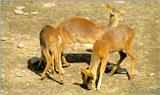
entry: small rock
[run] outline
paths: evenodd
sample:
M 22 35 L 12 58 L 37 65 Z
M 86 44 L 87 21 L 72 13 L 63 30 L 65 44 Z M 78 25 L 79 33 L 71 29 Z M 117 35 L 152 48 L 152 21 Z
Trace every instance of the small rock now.
M 21 10 L 15 10 L 13 11 L 17 14 L 24 15 L 28 15 L 30 13 L 26 13 Z
M 151 73 L 147 76 L 152 77 L 156 74 L 152 73 Z
M 43 7 L 47 8 L 52 7 L 56 5 L 55 2 L 51 2 L 53 3 L 47 3 L 43 4 Z
M 29 13 L 32 15 L 37 15 L 39 13 L 36 11 L 34 12 Z
M 16 72 L 15 70 L 15 75 L 19 77 L 23 77 L 23 76 L 18 69 Z
M 21 10 L 15 10 L 13 11 L 17 14 L 23 14 L 25 13 Z
M 24 44 L 22 43 L 18 43 L 17 48 L 24 48 Z
M 154 22 L 158 23 L 160 21 L 157 20 Z
M 5 79 L 4 78 L 4 74 L 2 72 L 1 76 L 1 80 Z
M 23 77 L 23 75 L 19 73 L 15 75 L 19 76 L 17 77 Z
M 29 13 L 24 12 L 23 15 L 28 15 Z
M 7 39 L 7 37 L 1 37 L 1 41 L 6 41 Z
M 17 14 L 24 15 L 28 15 L 29 13 L 24 12 L 21 10 L 25 8 L 25 6 L 19 6 L 15 8 L 17 9 L 13 11 Z

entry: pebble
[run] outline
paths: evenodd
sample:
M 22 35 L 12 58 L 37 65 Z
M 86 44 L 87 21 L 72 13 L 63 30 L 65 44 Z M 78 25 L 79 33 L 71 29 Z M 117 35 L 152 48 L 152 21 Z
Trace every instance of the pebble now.
M 4 73 L 2 73 L 1 76 L 1 80 L 5 79 L 4 78 Z
M 152 77 L 156 74 L 152 73 L 151 73 L 147 76 Z
M 56 5 L 55 2 L 51 2 L 53 3 L 47 3 L 43 4 L 43 7 L 47 8 L 52 7 Z
M 25 13 L 21 10 L 15 10 L 13 11 L 17 14 L 22 14 Z
M 15 10 L 13 11 L 17 14 L 24 15 L 28 15 L 28 13 L 26 13 L 21 10 Z
M 14 72 L 15 75 L 19 77 L 23 77 L 22 72 L 21 71 L 16 69 Z
M 24 48 L 24 44 L 22 43 L 18 43 L 17 46 L 17 48 Z
M 1 41 L 6 41 L 7 39 L 7 37 L 1 37 Z
M 24 15 L 28 15 L 29 13 L 24 12 L 21 10 L 25 8 L 25 6 L 19 6 L 15 8 L 17 9 L 13 11 L 17 14 Z
M 23 77 L 23 75 L 19 73 L 16 73 L 16 76 L 21 77 Z
M 39 13 L 36 11 L 34 12 L 29 13 L 32 15 L 37 15 Z

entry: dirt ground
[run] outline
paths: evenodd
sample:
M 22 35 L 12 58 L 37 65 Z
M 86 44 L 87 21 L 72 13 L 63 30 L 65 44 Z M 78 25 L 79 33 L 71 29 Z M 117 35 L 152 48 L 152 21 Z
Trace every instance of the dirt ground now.
M 136 55 L 137 62 L 136 63 L 136 77 L 131 81 L 128 80 L 125 74 L 116 74 L 112 76 L 107 76 L 107 74 L 104 74 L 100 91 L 92 90 L 87 90 L 81 87 L 80 85 L 82 82 L 80 70 L 80 67 L 88 67 L 88 64 L 85 62 L 73 62 L 70 67 L 64 68 L 65 74 L 63 75 L 64 81 L 64 85 L 58 84 L 59 78 L 57 74 L 52 75 L 53 79 L 45 78 L 43 81 L 38 79 L 40 76 L 33 70 L 29 68 L 27 62 L 35 57 L 40 57 L 40 53 L 39 36 L 40 31 L 44 25 L 49 24 L 55 26 L 55 27 L 65 19 L 75 16 L 79 16 L 83 17 L 88 18 L 98 24 L 104 24 L 106 27 L 109 19 L 109 14 L 105 12 L 102 6 L 104 4 L 108 1 L 103 0 L 98 2 L 94 1 L 94 2 L 85 1 L 73 2 L 60 1 L 44 2 L 40 1 L 36 2 L 37 1 L 15 1 L 9 2 L 5 1 L 1 2 L 1 64 L 1 87 L 2 95 L 160 95 L 160 41 L 160 14 L 159 16 L 160 10 L 160 2 L 122 2 L 110 3 L 115 6 L 123 12 L 124 16 L 124 20 L 119 23 L 126 24 L 130 26 L 136 31 L 136 35 L 133 48 Z M 83 53 L 90 54 L 90 52 L 85 51 L 86 46 L 79 44 L 78 45 L 74 45 L 65 50 L 65 54 L 76 53 Z M 130 64 L 131 62 L 128 56 L 122 64 L 122 67 L 130 71 Z M 118 52 L 111 55 L 109 62 L 117 63 L 119 57 Z M 16 13 L 15 11 L 18 6 L 23 6 L 26 8 L 22 9 L 25 14 Z

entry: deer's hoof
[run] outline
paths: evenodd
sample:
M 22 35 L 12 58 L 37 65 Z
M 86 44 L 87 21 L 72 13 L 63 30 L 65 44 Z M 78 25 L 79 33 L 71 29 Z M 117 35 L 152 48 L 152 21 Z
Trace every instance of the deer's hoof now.
M 69 67 L 70 65 L 70 63 L 65 63 L 61 66 L 65 67 Z
M 42 76 L 38 79 L 42 80 L 46 77 L 44 76 Z
M 63 85 L 64 85 L 64 82 L 61 80 L 60 84 Z

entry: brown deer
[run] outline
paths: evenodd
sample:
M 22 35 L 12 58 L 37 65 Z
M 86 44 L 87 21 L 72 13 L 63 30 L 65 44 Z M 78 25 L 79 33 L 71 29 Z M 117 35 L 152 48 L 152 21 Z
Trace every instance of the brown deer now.
M 40 33 L 40 38 L 41 54 L 41 58 L 42 58 L 39 64 L 41 64 L 43 59 L 44 61 L 45 59 L 45 63 L 47 63 L 45 68 L 42 74 L 41 75 L 40 79 L 43 80 L 45 78 L 46 74 L 48 71 L 51 65 L 52 65 L 52 69 L 54 73 L 54 62 L 55 62 L 58 69 L 60 79 L 61 83 L 62 84 L 63 84 L 61 64 L 60 61 L 61 63 L 60 57 L 62 56 L 60 56 L 58 47 L 59 45 L 58 38 L 58 34 L 55 29 L 55 28 L 49 25 L 47 25 L 43 27 Z
M 131 58 L 132 62 L 131 67 L 131 78 L 133 78 L 134 74 L 135 56 L 133 53 L 132 48 L 132 43 L 135 36 L 135 33 L 133 29 L 128 26 L 124 25 L 119 25 L 110 29 L 100 38 L 95 42 L 93 49 L 93 53 L 91 59 L 90 65 L 88 70 L 81 68 L 81 69 L 83 84 L 88 89 L 92 89 L 95 87 L 96 87 L 98 91 L 100 88 L 102 77 L 103 74 L 107 65 L 108 60 L 111 53 L 116 52 L 118 51 L 120 55 L 120 58 L 117 64 L 117 66 L 113 67 L 112 72 L 111 70 L 110 75 L 112 75 L 120 65 L 120 63 L 124 60 L 127 55 L 128 54 Z
M 63 50 L 67 48 L 69 46 L 75 42 L 85 43 L 88 44 L 88 43 L 92 44 L 96 43 L 94 42 L 105 33 L 104 30 L 104 26 L 99 25 L 92 22 L 84 18 L 76 17 L 74 18 L 72 18 L 65 20 L 60 24 L 59 25 L 56 30 L 58 31 L 60 36 L 61 36 L 62 39 L 62 43 L 60 47 L 61 47 L 62 55 L 62 61 L 64 64 L 68 64 L 63 54 Z M 110 20 L 108 25 L 108 29 L 112 27 L 114 27 L 118 25 L 119 19 L 120 21 L 123 17 L 121 13 L 121 12 L 116 9 L 112 8 L 111 6 L 107 4 L 105 7 L 105 8 L 110 14 Z

